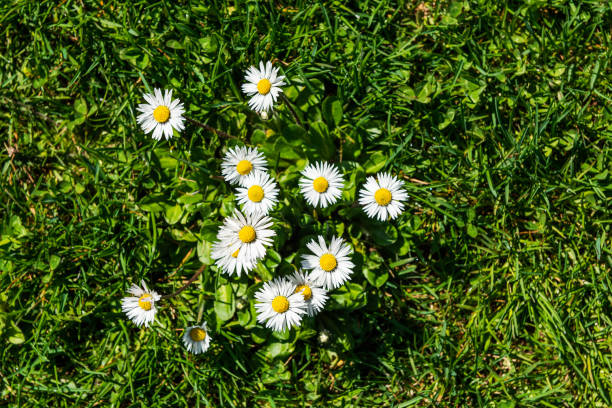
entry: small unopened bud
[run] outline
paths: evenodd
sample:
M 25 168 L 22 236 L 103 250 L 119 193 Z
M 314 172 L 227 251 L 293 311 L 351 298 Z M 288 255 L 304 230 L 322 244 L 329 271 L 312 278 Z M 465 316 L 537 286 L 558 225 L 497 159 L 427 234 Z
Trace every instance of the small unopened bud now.
M 238 299 L 236 303 L 236 309 L 239 310 L 243 310 L 247 305 L 248 304 L 245 300 L 241 298 L 242 299 Z
M 320 344 L 325 344 L 329 341 L 331 337 L 331 333 L 328 330 L 324 329 L 322 330 L 321 330 L 318 336 L 318 340 Z
M 267 111 L 262 111 L 261 113 L 260 111 L 260 116 L 262 120 L 268 120 L 269 116 Z

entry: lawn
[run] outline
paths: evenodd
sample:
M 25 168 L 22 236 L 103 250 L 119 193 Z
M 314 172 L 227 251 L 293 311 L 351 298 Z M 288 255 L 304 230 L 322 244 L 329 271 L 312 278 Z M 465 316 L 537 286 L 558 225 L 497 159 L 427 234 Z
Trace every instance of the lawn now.
M 608 407 L 612 405 L 611 177 L 612 135 L 612 4 L 601 0 L 457 1 L 141 1 L 1 1 L 0 6 L 0 405 L 27 407 L 298 407 Z M 216 267 L 210 253 L 222 221 L 237 208 L 236 189 L 221 176 L 221 160 L 233 146 L 255 146 L 266 156 L 269 171 L 280 187 L 279 203 L 271 213 L 276 235 L 264 258 L 248 276 L 227 276 Z M 308 242 L 317 236 L 340 236 L 352 247 L 355 267 L 350 282 L 331 292 L 325 310 L 290 331 L 274 332 L 256 321 L 254 295 L 267 280 L 291 274 L 301 263 Z M 185 104 L 186 128 L 169 140 L 156 141 L 137 124 L 137 107 L 154 88 L 170 89 Z M 409 196 L 402 216 L 383 222 L 368 218 L 356 200 L 367 177 L 385 171 L 401 179 Z M 284 96 L 266 121 L 250 109 L 241 88 L 247 68 L 268 59 L 285 75 Z M 313 210 L 299 191 L 300 170 L 317 161 L 333 162 L 347 181 L 339 204 Z M 179 289 L 204 265 L 203 273 L 179 295 L 161 302 L 153 326 L 139 328 L 122 313 L 121 303 L 130 286 L 143 280 L 163 295 Z M 207 321 L 212 345 L 204 354 L 189 354 L 181 340 L 186 327 Z

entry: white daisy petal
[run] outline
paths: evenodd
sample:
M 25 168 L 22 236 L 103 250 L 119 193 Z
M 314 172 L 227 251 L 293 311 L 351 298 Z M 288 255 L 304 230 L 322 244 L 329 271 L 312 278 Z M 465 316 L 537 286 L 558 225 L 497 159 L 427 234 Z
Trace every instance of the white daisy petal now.
M 244 212 L 251 215 L 258 214 L 266 215 L 278 202 L 277 197 L 279 190 L 277 184 L 265 171 L 257 170 L 249 173 L 244 179 L 241 187 L 238 188 L 237 201 L 243 205 Z
M 202 353 L 207 351 L 210 345 L 211 338 L 209 332 L 206 321 L 202 325 L 196 326 L 190 326 L 185 329 L 185 332 L 182 338 L 184 344 L 188 351 L 194 354 Z
M 322 236 L 318 236 L 319 243 L 313 240 L 308 243 L 307 247 L 312 251 L 314 255 L 304 255 L 302 259 L 302 268 L 311 270 L 309 278 L 327 290 L 331 290 L 340 286 L 350 279 L 354 265 L 350 260 L 349 255 L 353 252 L 348 244 L 341 238 L 333 237 L 330 245 L 326 245 Z
M 213 247 L 212 258 L 217 259 L 216 264 L 229 274 L 236 273 L 239 277 L 242 271 L 248 274 L 256 265 L 257 261 L 265 256 L 267 247 L 273 244 L 272 238 L 277 233 L 269 228 L 272 226 L 272 220 L 268 217 L 261 214 L 245 215 L 236 210 L 232 217 L 228 217 L 224 220 L 224 224 L 220 227 L 216 242 Z M 228 259 L 228 257 L 235 258 L 235 264 L 233 259 Z
M 266 327 L 270 328 L 275 331 L 283 331 L 295 326 L 299 326 L 303 315 L 307 314 L 307 306 L 302 293 L 296 293 L 296 286 L 290 281 L 284 278 L 280 278 L 269 282 L 264 283 L 263 287 L 255 293 L 257 317 L 258 322 L 265 323 Z
M 376 177 L 378 180 L 371 176 L 367 178 L 366 182 L 360 191 L 359 203 L 370 218 L 376 218 L 381 221 L 386 221 L 397 218 L 404 211 L 404 205 L 402 202 L 408 198 L 408 194 L 403 187 L 401 181 L 387 173 L 379 173 Z
M 238 184 L 244 187 L 244 182 L 251 172 L 261 171 L 265 172 L 267 169 L 267 162 L 263 154 L 258 151 L 257 148 L 245 147 L 235 147 L 226 153 L 221 165 L 223 177 L 231 184 Z
M 341 195 L 344 184 L 344 180 L 337 167 L 332 164 L 323 162 L 319 162 L 308 166 L 301 172 L 303 176 L 299 183 L 303 195 L 308 203 L 315 207 L 326 207 L 337 202 Z
M 289 278 L 296 287 L 295 291 L 302 294 L 306 303 L 308 316 L 313 316 L 319 313 L 323 308 L 328 298 L 326 290 L 317 283 L 316 279 L 312 279 L 309 274 L 305 274 L 301 271 L 297 271 Z
M 160 89 L 155 88 L 153 94 L 144 94 L 144 98 L 147 103 L 138 105 L 137 110 L 142 113 L 137 117 L 137 121 L 146 134 L 153 132 L 152 139 L 159 140 L 163 137 L 167 139 L 173 138 L 173 128 L 179 132 L 184 129 L 184 119 L 182 115 L 184 112 L 183 104 L 178 99 L 172 100 L 172 90 L 165 90 L 163 96 Z
M 285 83 L 280 79 L 284 79 L 284 76 L 277 76 L 278 68 L 273 68 L 272 64 L 269 60 L 264 64 L 263 60 L 259 62 L 259 70 L 252 65 L 245 73 L 245 79 L 246 83 L 242 85 L 243 93 L 251 97 L 248 102 L 250 108 L 259 113 L 272 111 L 274 104 L 279 93 L 283 92 L 280 87 Z
M 148 289 L 144 281 L 141 282 L 142 288 L 141 288 L 136 285 L 132 285 L 128 291 L 132 296 L 122 298 L 122 311 L 139 327 L 143 325 L 147 328 L 154 320 L 157 310 L 155 303 L 161 299 L 161 296 L 154 291 Z

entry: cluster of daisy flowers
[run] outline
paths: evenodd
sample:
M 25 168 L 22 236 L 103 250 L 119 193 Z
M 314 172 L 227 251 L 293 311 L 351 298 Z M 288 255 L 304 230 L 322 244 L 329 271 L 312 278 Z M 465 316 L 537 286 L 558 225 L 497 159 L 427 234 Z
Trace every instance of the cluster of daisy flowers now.
M 267 250 L 273 243 L 275 232 L 272 228 L 274 223 L 269 214 L 278 203 L 279 186 L 267 170 L 267 160 L 257 148 L 239 146 L 228 150 L 221 164 L 221 172 L 225 181 L 234 186 L 237 203 L 241 209 L 224 219 L 210 253 L 216 265 L 224 273 L 231 276 L 248 275 L 266 255 Z M 350 279 L 355 265 L 351 262 L 352 248 L 340 237 L 333 236 L 328 243 L 322 235 L 306 244 L 310 253 L 303 255 L 300 268 L 289 277 L 278 277 L 265 283 L 254 296 L 258 322 L 275 331 L 282 331 L 300 326 L 303 316 L 312 317 L 323 310 L 329 297 L 328 292 L 341 286 Z M 408 197 L 401 181 L 386 172 L 367 178 L 359 193 L 358 202 L 369 217 L 384 221 L 397 218 L 404 210 L 404 202 Z M 145 133 L 152 133 L 154 140 L 173 138 L 174 131 L 181 132 L 184 128 L 184 105 L 177 99 L 172 100 L 172 91 L 155 89 L 153 94 L 145 94 L 146 103 L 138 106 L 139 115 L 137 119 Z M 344 186 L 344 177 L 336 165 L 326 162 L 309 164 L 303 171 L 298 185 L 305 200 L 310 206 L 324 208 L 335 204 L 340 200 Z M 284 76 L 278 75 L 278 69 L 269 62 L 248 69 L 242 91 L 250 97 L 249 106 L 265 118 L 282 92 Z M 149 327 L 154 321 L 157 310 L 156 303 L 164 298 L 141 282 L 141 287 L 134 285 L 127 291 L 132 295 L 122 299 L 122 310 L 138 326 Z M 205 352 L 209 347 L 211 339 L 206 322 L 185 328 L 183 341 L 187 350 L 195 354 Z

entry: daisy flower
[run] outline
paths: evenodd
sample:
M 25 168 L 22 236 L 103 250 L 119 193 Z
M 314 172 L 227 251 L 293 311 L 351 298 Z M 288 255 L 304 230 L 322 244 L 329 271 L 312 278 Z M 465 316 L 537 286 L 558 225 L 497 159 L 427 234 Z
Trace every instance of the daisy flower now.
M 157 310 L 154 303 L 160 300 L 161 296 L 154 291 L 148 289 L 144 281 L 141 281 L 142 288 L 134 284 L 130 288 L 128 292 L 134 296 L 122 298 L 122 311 L 139 327 L 144 324 L 147 328 L 154 320 Z
M 301 293 L 306 303 L 307 309 L 306 309 L 308 316 L 313 316 L 319 313 L 323 308 L 328 298 L 327 291 L 319 286 L 315 280 L 311 279 L 310 275 L 306 275 L 301 271 L 297 271 L 288 279 L 296 286 L 295 293 Z
M 246 94 L 251 97 L 248 103 L 251 109 L 259 113 L 264 112 L 271 111 L 279 93 L 284 91 L 279 87 L 286 84 L 283 82 L 284 76 L 278 76 L 278 68 L 273 68 L 272 63 L 269 61 L 264 65 L 263 61 L 259 63 L 259 71 L 256 67 L 252 66 L 246 71 L 245 77 L 246 83 L 242 85 L 242 91 Z
M 302 266 L 305 269 L 312 270 L 310 277 L 327 290 L 335 289 L 345 283 L 350 277 L 354 265 L 351 261 L 349 255 L 353 252 L 348 244 L 344 242 L 342 238 L 333 237 L 330 246 L 326 245 L 322 236 L 318 236 L 318 243 L 314 240 L 310 241 L 307 246 L 314 255 L 303 255 Z
M 403 187 L 402 182 L 395 177 L 387 173 L 379 173 L 377 176 L 378 181 L 372 176 L 368 177 L 363 187 L 360 192 L 359 202 L 363 207 L 364 210 L 370 218 L 377 218 L 381 221 L 386 221 L 389 219 L 394 219 L 402 213 L 405 205 L 401 202 L 406 200 L 408 196 Z
M 246 147 L 236 147 L 233 149 L 229 149 L 225 156 L 221 165 L 222 169 L 222 173 L 226 181 L 235 184 L 243 185 L 244 179 L 253 171 L 257 170 L 266 171 L 267 169 L 267 163 L 265 157 L 256 148 Z
M 177 99 L 172 100 L 172 90 L 165 90 L 163 97 L 160 89 L 154 88 L 154 94 L 144 94 L 144 98 L 147 103 L 140 104 L 137 109 L 140 113 L 136 119 L 145 133 L 153 132 L 152 136 L 154 140 L 159 140 L 164 136 L 167 140 L 173 137 L 173 128 L 179 132 L 184 129 L 184 117 L 183 119 L 184 108 L 183 104 Z
M 231 275 L 235 274 L 240 277 L 243 271 L 247 274 L 254 269 L 257 264 L 257 260 L 252 260 L 245 258 L 238 259 L 239 249 L 238 249 L 231 253 L 229 246 L 223 247 L 219 241 L 212 246 L 211 257 L 216 260 L 215 264 L 225 273 L 231 276 Z
M 300 181 L 300 188 L 307 202 L 315 207 L 327 207 L 335 203 L 341 195 L 341 191 L 345 181 L 335 165 L 323 162 L 319 162 L 308 166 L 301 172 L 304 177 Z
M 199 326 L 191 326 L 186 328 L 183 337 L 183 342 L 188 351 L 194 353 L 192 354 L 197 354 L 205 352 L 208 350 L 210 344 L 211 338 L 209 334 L 206 322 Z
M 299 326 L 303 315 L 306 313 L 306 303 L 302 294 L 294 292 L 296 288 L 293 283 L 283 278 L 264 283 L 263 287 L 255 294 L 257 315 L 258 322 L 265 323 L 266 327 L 273 329 L 275 331 L 281 331 L 289 329 L 293 326 Z
M 238 193 L 237 198 L 238 202 L 243 205 L 243 209 L 246 214 L 254 215 L 258 213 L 266 215 L 277 203 L 278 187 L 276 182 L 266 173 L 262 171 L 254 171 L 244 178 L 243 187 L 237 189 Z
M 266 247 L 272 245 L 272 238 L 275 234 L 275 231 L 269 228 L 273 225 L 271 218 L 261 214 L 249 215 L 244 215 L 240 212 L 236 210 L 233 216 L 226 218 L 218 233 L 218 243 L 214 244 L 226 249 L 227 247 L 230 254 L 236 254 L 237 262 L 242 262 L 246 261 L 253 262 L 264 257 L 266 252 Z

